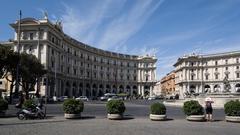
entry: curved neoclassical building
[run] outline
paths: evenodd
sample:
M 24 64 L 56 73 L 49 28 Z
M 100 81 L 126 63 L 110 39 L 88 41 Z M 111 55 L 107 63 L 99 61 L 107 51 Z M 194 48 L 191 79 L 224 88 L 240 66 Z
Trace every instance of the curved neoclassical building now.
M 154 86 L 156 82 L 156 57 L 150 56 L 139 56 L 122 54 L 103 50 L 95 48 L 80 42 L 72 38 L 63 32 L 61 23 L 52 24 L 46 17 L 44 19 L 38 20 L 31 18 L 22 19 L 21 25 L 20 48 L 19 46 L 20 52 L 24 52 L 33 54 L 38 58 L 48 71 L 48 72 L 36 88 L 41 90 L 41 95 L 47 95 L 51 97 L 55 95 L 57 96 L 61 96 L 65 95 L 70 97 L 84 95 L 91 97 L 101 96 L 105 93 L 111 92 L 116 93 L 127 93 L 131 95 L 136 94 L 147 95 L 151 95 Z M 18 24 L 18 20 L 14 23 L 10 24 L 15 31 L 15 36 L 13 42 L 15 52 L 17 50 Z
M 239 93 L 240 91 L 240 51 L 232 51 L 234 52 L 219 53 L 215 54 L 203 55 L 198 55 L 194 54 L 181 57 L 174 65 L 176 69 L 175 70 L 175 77 L 176 91 L 183 97 L 188 93 Z

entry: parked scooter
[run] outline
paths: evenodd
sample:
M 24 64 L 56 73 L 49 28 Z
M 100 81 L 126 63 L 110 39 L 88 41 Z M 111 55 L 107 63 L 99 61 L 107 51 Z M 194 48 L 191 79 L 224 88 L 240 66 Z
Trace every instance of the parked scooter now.
M 37 105 L 33 108 L 29 108 L 25 109 L 26 108 L 21 109 L 17 112 L 17 116 L 19 120 L 28 119 L 36 119 L 34 118 L 44 119 L 45 117 L 45 115 L 42 109 L 42 105 L 39 104 Z

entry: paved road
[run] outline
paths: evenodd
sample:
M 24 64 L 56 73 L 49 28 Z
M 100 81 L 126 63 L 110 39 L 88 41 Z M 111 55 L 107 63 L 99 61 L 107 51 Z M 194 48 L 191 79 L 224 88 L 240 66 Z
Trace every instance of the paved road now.
M 83 114 L 83 118 L 75 120 L 67 120 L 63 117 L 62 104 L 50 104 L 47 106 L 48 118 L 43 120 L 19 120 L 15 117 L 4 118 L 0 118 L 0 135 L 27 135 L 25 134 L 38 135 L 48 134 L 55 135 L 122 135 L 204 135 L 239 135 L 240 129 L 240 123 L 231 123 L 223 121 L 224 117 L 223 109 L 214 109 L 216 122 L 190 122 L 185 120 L 185 117 L 180 107 L 175 107 L 167 106 L 167 114 L 170 119 L 171 120 L 158 122 L 149 120 L 148 116 L 149 114 L 149 107 L 152 102 L 146 101 L 125 101 L 126 109 L 125 116 L 130 119 L 114 121 L 108 120 L 106 117 L 106 102 L 85 102 L 85 108 Z M 10 106 L 10 111 L 9 109 L 8 114 L 15 114 L 17 110 L 12 106 Z

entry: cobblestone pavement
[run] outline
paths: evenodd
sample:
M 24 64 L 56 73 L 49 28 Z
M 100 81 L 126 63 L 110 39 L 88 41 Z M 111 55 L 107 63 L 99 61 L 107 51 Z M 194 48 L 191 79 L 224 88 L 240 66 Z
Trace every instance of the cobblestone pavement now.
M 15 118 L 2 118 L 0 122 L 0 135 L 48 135 L 46 134 L 53 135 L 216 135 L 239 135 L 240 129 L 240 123 L 231 123 L 223 121 L 207 122 L 190 122 L 183 119 L 177 119 L 165 121 L 152 121 L 147 118 L 138 118 L 121 120 L 115 121 L 106 119 L 108 118 L 91 117 L 83 116 L 83 119 L 73 120 L 67 120 L 60 116 L 55 117 L 51 117 L 47 119 L 41 120 L 25 120 L 21 121 Z

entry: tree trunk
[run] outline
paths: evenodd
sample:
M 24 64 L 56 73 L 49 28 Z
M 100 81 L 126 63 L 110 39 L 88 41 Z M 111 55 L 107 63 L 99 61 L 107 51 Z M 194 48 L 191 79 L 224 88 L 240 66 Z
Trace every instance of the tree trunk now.
M 26 93 L 26 99 L 29 99 L 29 84 L 26 84 L 25 95 Z
M 37 98 L 40 98 L 40 93 L 39 95 L 40 89 L 40 78 L 38 78 L 37 81 L 37 86 L 36 93 L 35 94 Z
M 13 90 L 13 81 L 10 86 L 10 94 L 9 103 L 12 104 L 12 100 Z

